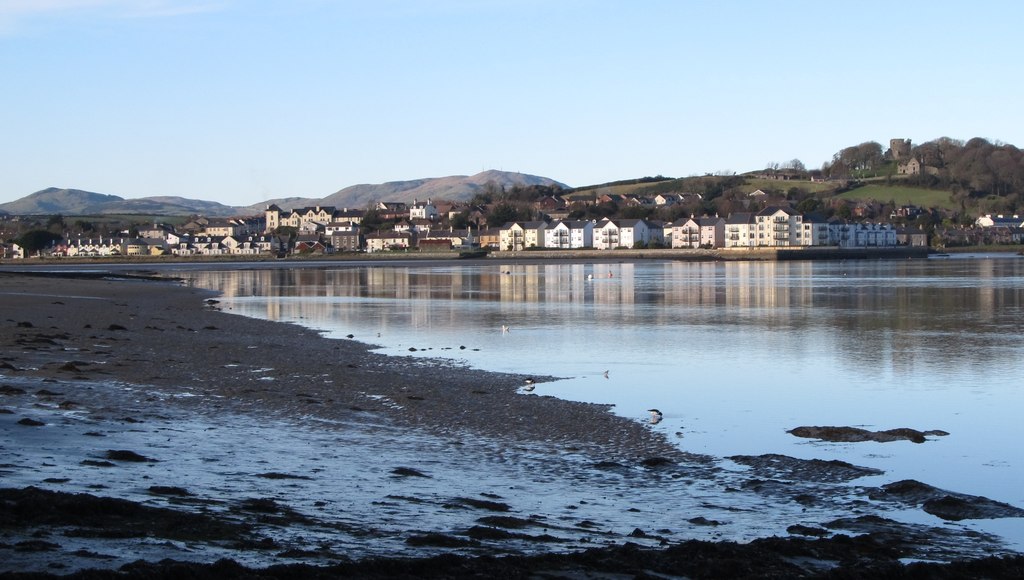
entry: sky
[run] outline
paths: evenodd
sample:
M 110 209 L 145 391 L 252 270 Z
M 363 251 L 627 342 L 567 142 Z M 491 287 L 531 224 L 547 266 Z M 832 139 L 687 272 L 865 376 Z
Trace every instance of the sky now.
M 815 169 L 845 146 L 904 137 L 919 143 L 945 136 L 964 140 L 979 137 L 1024 147 L 1020 26 L 1024 19 L 1022 2 L 739 0 L 0 0 L 0 204 L 49 187 L 73 188 L 125 197 L 178 196 L 244 206 L 284 197 L 321 198 L 350 185 L 478 173 L 489 168 L 540 175 L 575 187 L 655 175 L 678 177 L 721 172 L 745 172 L 796 159 Z

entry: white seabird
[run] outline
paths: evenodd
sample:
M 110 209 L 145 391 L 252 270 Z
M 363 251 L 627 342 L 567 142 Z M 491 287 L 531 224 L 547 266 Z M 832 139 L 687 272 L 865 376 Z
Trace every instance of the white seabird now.
M 660 422 L 663 418 L 663 414 L 660 410 L 656 409 L 649 409 L 648 411 L 650 414 L 650 421 L 652 424 L 656 424 Z

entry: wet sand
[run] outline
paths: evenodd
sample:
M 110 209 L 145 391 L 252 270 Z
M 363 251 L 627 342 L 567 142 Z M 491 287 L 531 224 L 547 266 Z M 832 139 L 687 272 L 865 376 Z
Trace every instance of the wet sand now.
M 382 356 L 358 340 L 331 340 L 300 327 L 245 318 L 222 311 L 213 294 L 174 282 L 80 274 L 61 276 L 0 274 L 0 424 L 11 436 L 0 447 L 0 477 L 6 514 L 0 517 L 0 572 L 71 572 L 86 568 L 117 569 L 136 559 L 188 561 L 189 574 L 230 577 L 262 570 L 267 577 L 302 576 L 311 570 L 271 573 L 266 566 L 294 561 L 330 576 L 365 577 L 490 574 L 525 575 L 546 570 L 577 574 L 657 572 L 697 577 L 812 576 L 839 565 L 851 574 L 882 569 L 906 573 L 900 559 L 975 560 L 991 555 L 1012 557 L 975 563 L 994 575 L 1023 564 L 994 538 L 964 535 L 963 530 L 901 524 L 877 515 L 885 509 L 919 509 L 929 501 L 954 509 L 953 517 L 1019 517 L 1014 508 L 912 484 L 888 489 L 858 490 L 845 484 L 864 474 L 855 466 L 820 464 L 777 457 L 733 458 L 750 472 L 723 474 L 714 458 L 686 454 L 642 423 L 613 415 L 605 407 L 522 394 L 525 377 L 471 370 L 448 361 Z M 696 537 L 713 540 L 725 514 L 754 510 L 758 502 L 795 516 L 787 537 L 742 544 L 686 541 Z M 642 497 L 650 488 L 677 504 L 707 488 L 718 487 L 717 497 L 736 496 L 729 506 L 695 502 L 693 516 L 669 529 Z M 829 528 L 798 513 L 847 513 Z M 170 573 L 166 562 L 130 567 L 139 576 Z M 566 495 L 577 483 L 597 492 Z

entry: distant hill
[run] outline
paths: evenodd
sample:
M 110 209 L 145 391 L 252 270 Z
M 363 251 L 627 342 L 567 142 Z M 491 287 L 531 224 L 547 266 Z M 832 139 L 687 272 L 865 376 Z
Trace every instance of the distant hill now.
M 298 208 L 315 206 L 322 203 L 319 199 L 311 198 L 291 197 L 279 198 L 271 199 L 248 206 L 244 208 L 252 215 L 262 214 L 267 207 L 271 205 L 276 205 L 281 208 L 286 210 L 294 208 Z
M 516 185 L 525 186 L 537 185 L 556 186 L 568 189 L 566 185 L 549 178 L 520 173 L 489 170 L 470 176 L 452 176 L 391 182 L 373 185 L 363 184 L 347 187 L 320 200 L 319 205 L 339 207 L 363 208 L 376 201 L 410 202 L 429 199 L 455 201 L 467 201 L 485 189 L 489 183 L 508 189 Z
M 136 214 L 179 216 L 198 214 L 213 217 L 226 217 L 248 214 L 246 210 L 213 202 L 175 197 L 148 197 L 132 199 L 126 199 L 116 196 L 75 189 L 67 189 L 52 187 L 34 193 L 18 200 L 0 205 L 0 212 L 16 215 L 46 215 L 50 214 L 73 215 Z
M 112 214 L 186 216 L 195 214 L 213 217 L 228 217 L 260 214 L 269 204 L 276 204 L 284 210 L 318 205 L 345 208 L 364 208 L 374 201 L 409 202 L 428 199 L 456 201 L 468 200 L 485 189 L 491 183 L 507 189 L 517 185 L 524 186 L 539 185 L 569 187 L 552 179 L 520 173 L 489 170 L 470 176 L 453 176 L 350 186 L 321 199 L 294 197 L 271 200 L 245 207 L 233 207 L 214 202 L 176 197 L 149 197 L 126 199 L 118 196 L 73 189 L 51 187 L 6 204 L 0 204 L 0 212 L 15 215 L 97 215 Z

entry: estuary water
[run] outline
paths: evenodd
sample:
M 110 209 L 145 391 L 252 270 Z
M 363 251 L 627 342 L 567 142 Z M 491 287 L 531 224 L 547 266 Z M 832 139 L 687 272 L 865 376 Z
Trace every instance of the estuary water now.
M 1006 255 L 973 255 L 907 261 L 530 263 L 466 262 L 424 265 L 363 265 L 183 272 L 195 285 L 223 292 L 222 306 L 238 314 L 305 325 L 335 338 L 366 341 L 395 356 L 449 357 L 486 370 L 564 377 L 558 381 L 539 383 L 527 396 L 543 395 L 612 405 L 611 411 L 639 421 L 649 421 L 648 409 L 659 408 L 664 418 L 654 426 L 684 450 L 719 457 L 775 453 L 808 459 L 840 460 L 886 472 L 858 483 L 874 486 L 909 478 L 952 491 L 976 494 L 1024 508 L 1024 455 L 1020 450 L 1024 385 L 1024 258 Z M 831 443 L 798 438 L 787 432 L 799 426 L 853 426 L 873 430 L 908 428 L 949 432 L 920 443 Z M 1000 534 L 1019 549 L 1024 548 L 1024 520 L 1014 519 L 985 521 L 980 527 Z

